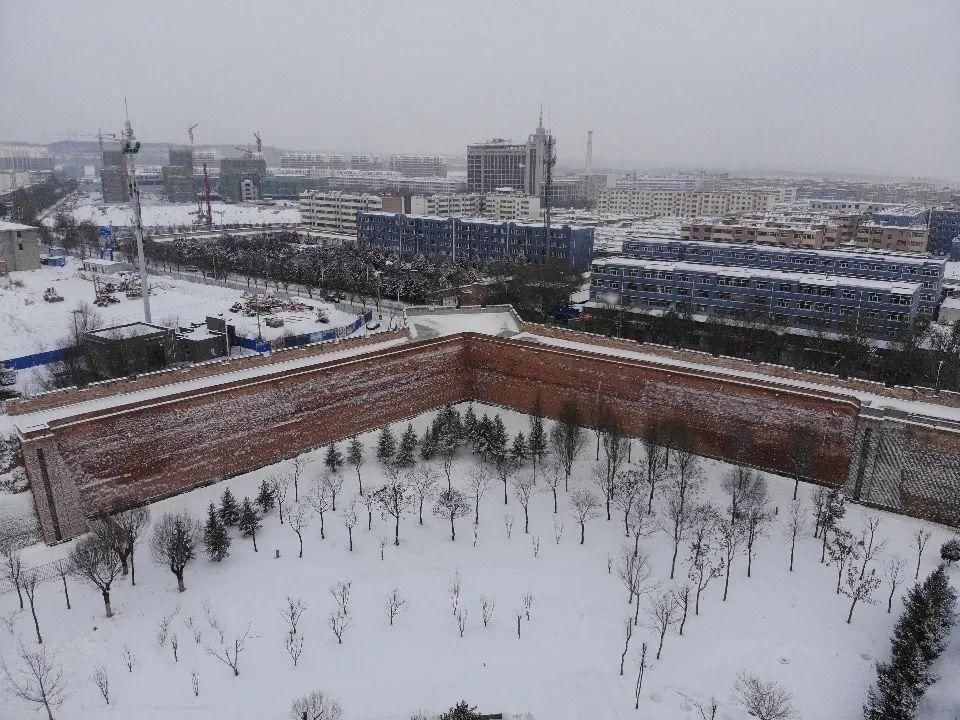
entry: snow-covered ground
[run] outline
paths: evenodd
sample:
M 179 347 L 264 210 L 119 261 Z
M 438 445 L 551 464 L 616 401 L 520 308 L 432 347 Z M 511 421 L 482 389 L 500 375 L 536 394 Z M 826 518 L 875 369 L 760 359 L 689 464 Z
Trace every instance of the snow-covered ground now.
M 799 542 L 794 573 L 787 571 L 789 547 L 784 535 L 792 482 L 769 476 L 771 502 L 780 510 L 766 537 L 760 539 L 750 579 L 742 554 L 734 562 L 728 602 L 722 602 L 722 577 L 705 590 L 699 616 L 689 616 L 683 636 L 669 630 L 660 661 L 650 659 L 637 713 L 633 698 L 639 643 L 657 644 L 643 612 L 628 653 L 624 678 L 618 674 L 628 595 L 607 564 L 624 542 L 622 517 L 591 519 L 581 547 L 567 496 L 561 492 L 558 516 L 546 487 L 531 502 L 530 535 L 523 533 L 523 512 L 512 493 L 505 509 L 502 488 L 496 481 L 481 502 L 477 543 L 470 517 L 458 521 L 456 542 L 450 541 L 449 522 L 434 518 L 427 505 L 422 528 L 412 512 L 400 522 L 400 547 L 387 546 L 380 560 L 380 538 L 392 536 L 392 519 L 375 515 L 370 533 L 362 505 L 351 554 L 342 517 L 358 486 L 349 466 L 336 513 L 326 515 L 324 541 L 316 518 L 304 534 L 304 558 L 297 558 L 297 536 L 272 513 L 267 514 L 255 554 L 251 542 L 234 536 L 230 557 L 219 564 L 200 557 L 186 569 L 187 592 L 178 594 L 172 573 L 150 560 L 146 545 L 138 550 L 137 587 L 120 580 L 112 593 L 116 617 L 105 620 L 99 593 L 71 582 L 72 611 L 66 610 L 58 579 L 40 586 L 36 609 L 46 645 L 69 672 L 70 694 L 57 717 L 61 720 L 111 718 L 286 718 L 291 699 L 321 688 L 339 698 L 349 719 L 405 718 L 420 707 L 437 713 L 463 697 L 484 712 L 531 712 L 539 719 L 606 718 L 698 719 L 693 702 L 718 698 L 720 720 L 747 718 L 733 701 L 732 687 L 741 669 L 780 683 L 791 691 L 800 717 L 810 720 L 857 717 L 874 673 L 873 661 L 887 658 L 890 632 L 900 607 L 898 591 L 893 614 L 887 614 L 884 587 L 876 593 L 879 604 L 858 606 L 851 625 L 845 622 L 850 600 L 835 593 L 836 568 L 819 564 L 820 548 L 807 525 Z M 889 540 L 878 569 L 892 552 L 907 557 L 912 579 L 915 560 L 910 537 L 920 527 L 934 533 L 920 567 L 921 576 L 934 568 L 947 528 L 849 505 L 843 525 L 858 534 L 868 514 L 882 517 L 879 535 Z M 186 507 L 200 518 L 227 486 L 239 497 L 254 496 L 260 480 L 291 469 L 285 462 L 154 504 L 152 515 Z M 955 636 L 937 669 L 942 679 L 930 690 L 920 716 L 929 720 L 950 720 L 956 712 L 955 679 L 960 671 L 960 642 Z M 225 626 L 228 640 L 250 625 L 251 635 L 239 662 L 240 677 L 202 650 L 214 635 L 204 619 L 203 603 L 209 603 Z M 0 653 L 11 663 L 16 635 L 34 645 L 30 611 L 19 612 L 15 593 L 0 595 L 0 615 L 10 620 L 0 631 Z M 285 622 L 279 612 L 287 597 L 303 598 L 308 608 L 300 626 L 306 643 L 297 669 L 284 649 Z M 340 646 L 327 625 L 335 604 L 327 589 L 337 581 L 351 581 L 350 625 Z M 658 531 L 644 542 L 656 580 L 669 588 L 670 539 Z M 727 466 L 705 460 L 703 499 L 724 505 L 720 482 Z M 368 458 L 362 469 L 365 489 L 383 482 L 383 469 L 373 457 L 375 434 L 362 435 Z M 467 620 L 463 637 L 458 633 L 448 586 L 459 571 Z M 572 488 L 589 487 L 595 447 L 588 442 L 574 471 Z M 24 551 L 30 565 L 67 555 L 71 543 L 55 547 L 35 546 Z M 390 628 L 383 605 L 394 587 L 411 605 Z M 322 470 L 322 447 L 308 454 L 300 498 Z M 158 622 L 172 613 L 170 631 L 179 637 L 179 663 L 169 644 L 158 645 Z M 9 696 L 0 696 L 0 717 L 31 717 L 31 709 Z M 110 677 L 111 705 L 108 709 L 90 676 L 101 663 Z M 477 411 L 500 412 L 510 433 L 529 430 L 527 417 L 476 405 Z M 461 488 L 474 459 L 464 450 L 452 473 Z M 515 622 L 526 592 L 534 596 L 530 622 L 523 620 L 518 640 Z M 481 623 L 480 595 L 496 602 L 491 626 Z M 132 675 L 127 671 L 120 653 L 126 645 L 137 658 Z M 199 674 L 199 698 L 192 695 L 191 672 Z M 204 631 L 199 645 L 193 641 L 190 623 Z M 504 515 L 513 517 L 512 537 L 506 537 Z M 419 431 L 429 422 L 426 416 L 413 420 Z M 803 485 L 800 495 L 806 503 L 813 489 Z M 563 524 L 561 541 L 555 542 L 555 526 Z M 642 454 L 634 442 L 634 464 Z
M 66 267 L 44 266 L 38 271 L 10 273 L 11 282 L 0 281 L 0 359 L 20 356 L 60 347 L 72 321 L 72 312 L 81 301 L 92 304 L 95 295 L 93 282 L 80 277 L 77 271 L 82 262 L 70 256 Z M 206 316 L 225 313 L 231 323 L 236 325 L 239 334 L 249 337 L 257 337 L 257 318 L 227 312 L 229 307 L 243 298 L 243 291 L 219 286 L 198 284 L 162 276 L 151 276 L 151 309 L 154 322 L 184 325 L 194 322 L 202 322 Z M 356 319 L 355 315 L 339 311 L 331 304 L 306 300 L 316 308 L 324 307 L 329 323 L 317 323 L 315 311 L 275 313 L 286 321 L 282 328 L 269 328 L 261 317 L 260 332 L 267 341 L 287 334 L 301 334 L 347 325 Z M 143 320 L 142 299 L 127 299 L 123 293 L 115 293 L 120 303 L 94 308 L 108 325 Z M 47 287 L 53 287 L 64 298 L 64 302 L 48 303 L 41 296 Z
M 300 223 L 301 216 L 296 202 L 278 201 L 275 206 L 264 206 L 211 202 L 214 225 L 245 224 L 281 224 Z M 103 204 L 100 195 L 96 195 L 81 198 L 68 212 L 79 222 L 87 220 L 99 226 L 133 226 L 133 212 L 130 204 Z M 189 226 L 196 221 L 197 205 L 192 203 L 168 203 L 146 197 L 142 204 L 142 221 L 145 229 L 162 228 L 173 226 Z M 45 221 L 52 225 L 54 218 L 50 217 Z

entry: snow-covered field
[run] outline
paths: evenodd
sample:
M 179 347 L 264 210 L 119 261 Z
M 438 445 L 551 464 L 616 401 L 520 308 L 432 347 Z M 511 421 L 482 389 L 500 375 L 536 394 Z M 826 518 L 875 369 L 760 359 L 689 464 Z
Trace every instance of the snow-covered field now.
M 67 334 L 73 317 L 71 313 L 81 301 L 92 304 L 95 296 L 93 282 L 80 277 L 76 271 L 82 262 L 70 256 L 66 267 L 44 266 L 38 271 L 10 273 L 10 279 L 24 284 L 20 287 L 0 280 L 0 359 L 21 356 L 62 346 L 62 340 Z M 193 322 L 202 322 L 207 315 L 225 313 L 241 335 L 257 337 L 257 318 L 227 312 L 228 308 L 243 297 L 243 291 L 212 285 L 206 285 L 159 276 L 151 276 L 151 311 L 155 323 L 186 325 Z M 325 308 L 329 323 L 323 324 L 316 321 L 316 314 L 308 311 L 276 313 L 286 321 L 283 328 L 268 328 L 261 317 L 260 332 L 267 341 L 287 334 L 300 334 L 347 325 L 356 319 L 355 315 L 339 311 L 329 304 L 307 301 L 316 307 Z M 109 325 L 143 320 L 142 299 L 127 299 L 123 293 L 115 293 L 120 302 L 95 310 Z M 54 287 L 65 301 L 55 303 L 45 302 L 41 296 L 47 287 Z
M 734 702 L 732 689 L 739 670 L 781 683 L 792 692 L 799 716 L 808 720 L 857 717 L 877 660 L 887 658 L 890 630 L 900 608 L 898 591 L 893 614 L 887 614 L 884 587 L 877 592 L 878 605 L 860 605 L 847 625 L 848 598 L 835 594 L 836 568 L 819 564 L 820 548 L 808 525 L 799 540 L 794 573 L 787 570 L 789 547 L 784 535 L 792 481 L 769 476 L 770 499 L 780 510 L 766 537 L 759 539 L 750 579 L 743 555 L 735 558 L 728 602 L 722 602 L 722 576 L 705 590 L 699 616 L 688 617 L 683 637 L 668 631 L 661 661 L 651 660 L 636 713 L 633 696 L 639 646 L 644 640 L 656 651 L 656 640 L 643 611 L 627 657 L 625 677 L 618 675 L 628 594 L 607 564 L 624 542 L 622 517 L 591 519 L 582 547 L 567 495 L 561 493 L 558 516 L 543 484 L 531 503 L 530 534 L 523 534 L 523 512 L 512 492 L 505 509 L 502 488 L 496 481 L 481 502 L 476 545 L 470 516 L 458 521 L 456 542 L 451 542 L 449 524 L 425 509 L 423 527 L 417 526 L 415 510 L 400 521 L 400 547 L 388 544 L 381 562 L 380 538 L 392 537 L 392 519 L 375 516 L 369 533 L 362 504 L 351 553 L 341 516 L 358 487 L 349 465 L 336 513 L 327 513 L 324 541 L 316 518 L 304 534 L 304 558 L 297 558 L 297 537 L 273 512 L 266 515 L 255 554 L 250 541 L 234 536 L 230 557 L 218 564 L 201 557 L 186 569 L 186 593 L 178 594 L 173 574 L 150 560 L 145 544 L 138 551 L 137 587 L 120 580 L 113 593 L 114 619 L 105 619 L 99 593 L 70 581 L 73 610 L 66 611 L 58 579 L 42 584 L 37 595 L 38 616 L 45 643 L 69 672 L 69 695 L 57 717 L 61 720 L 109 718 L 286 718 L 291 700 L 319 688 L 339 698 L 348 719 L 405 718 L 420 707 L 437 713 L 464 697 L 483 712 L 531 712 L 539 720 L 578 718 L 699 718 L 693 702 L 718 698 L 718 719 L 747 718 Z M 934 533 L 920 567 L 921 576 L 934 568 L 947 528 L 850 505 L 842 524 L 858 534 L 867 514 L 882 517 L 879 535 L 888 539 L 887 551 L 906 556 L 912 579 L 916 555 L 910 550 L 911 534 L 923 527 Z M 185 507 L 201 518 L 227 486 L 237 497 L 254 496 L 261 480 L 291 469 L 288 461 L 153 505 L 152 516 Z M 921 718 L 951 720 L 956 712 L 955 679 L 960 671 L 960 642 L 955 636 L 938 669 L 943 679 L 930 690 Z M 204 619 L 205 602 L 217 613 L 229 639 L 250 625 L 251 634 L 239 662 L 239 678 L 202 649 L 215 635 Z M 10 621 L 0 631 L 0 651 L 10 663 L 17 635 L 29 647 L 35 643 L 31 613 L 18 611 L 15 593 L 0 596 L 0 613 Z M 302 599 L 308 606 L 300 627 L 306 643 L 296 669 L 284 649 L 285 621 L 279 613 L 287 597 Z M 337 581 L 351 581 L 350 625 L 339 646 L 328 625 L 336 605 L 328 590 Z M 657 581 L 667 588 L 672 544 L 664 532 L 642 541 Z M 728 467 L 704 460 L 703 499 L 725 506 L 720 480 Z M 374 433 L 362 437 L 368 458 L 362 468 L 365 490 L 383 482 L 383 468 L 374 458 Z M 590 481 L 595 446 L 588 442 L 573 473 L 573 486 L 595 489 Z M 467 624 L 460 638 L 448 587 L 458 572 Z M 29 564 L 45 562 L 69 553 L 70 543 L 56 547 L 35 546 L 24 551 Z M 390 628 L 384 605 L 394 587 L 411 604 Z M 323 448 L 308 453 L 300 497 L 322 470 Z M 32 717 L 30 708 L 9 696 L 0 696 L 0 717 Z M 158 645 L 158 622 L 172 613 L 170 632 L 180 638 L 177 663 L 169 643 Z M 102 663 L 110 677 L 111 705 L 108 709 L 90 676 Z M 500 412 L 510 433 L 529 430 L 526 417 L 477 405 L 478 412 Z M 474 460 L 465 449 L 453 469 L 454 484 L 462 487 Z M 524 594 L 533 594 L 532 618 L 515 631 Z M 496 602 L 491 626 L 481 623 L 480 595 Z M 124 646 L 137 658 L 131 675 L 122 660 Z M 194 642 L 189 624 L 204 631 L 199 645 Z M 199 697 L 192 695 L 191 672 L 199 677 Z M 513 517 L 512 537 L 507 537 L 504 516 Z M 808 501 L 813 489 L 803 485 L 800 497 Z M 554 536 L 557 523 L 564 525 L 559 544 Z M 413 420 L 419 432 L 430 417 Z M 634 442 L 634 468 L 642 453 Z
M 296 202 L 277 201 L 275 206 L 260 206 L 211 202 L 214 225 L 245 224 L 281 224 L 298 223 L 302 219 Z M 103 204 L 98 194 L 80 199 L 68 212 L 79 222 L 87 220 L 99 226 L 133 226 L 133 212 L 130 204 Z M 145 197 L 142 204 L 142 221 L 145 229 L 162 228 L 173 226 L 189 226 L 196 221 L 197 206 L 192 203 L 168 203 Z M 50 217 L 46 221 L 52 225 L 54 218 Z

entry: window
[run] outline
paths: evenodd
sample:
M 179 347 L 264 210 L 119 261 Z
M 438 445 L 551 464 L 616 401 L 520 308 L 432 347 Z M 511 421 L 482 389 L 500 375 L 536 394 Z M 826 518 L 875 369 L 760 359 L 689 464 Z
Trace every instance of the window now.
M 23 243 L 18 243 L 18 249 L 19 251 L 23 251 L 24 248 Z M 19 236 L 19 233 L 18 234 Z
M 697 291 L 697 293 L 696 297 L 699 298 L 709 298 L 710 294 L 708 291 Z
M 779 286 L 779 291 L 784 292 L 790 292 L 791 290 L 791 285 L 788 283 L 780 283 Z
M 881 295 L 878 293 L 870 293 L 868 297 L 869 301 L 874 302 L 881 302 Z
M 856 291 L 852 290 L 841 290 L 841 297 L 845 299 L 856 299 Z

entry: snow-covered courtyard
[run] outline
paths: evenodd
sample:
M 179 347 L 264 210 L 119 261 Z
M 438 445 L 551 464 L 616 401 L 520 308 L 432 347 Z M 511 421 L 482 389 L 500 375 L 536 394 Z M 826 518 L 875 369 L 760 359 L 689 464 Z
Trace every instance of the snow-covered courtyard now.
M 22 356 L 63 346 L 62 340 L 69 334 L 73 317 L 71 313 L 81 301 L 92 305 L 95 298 L 94 282 L 77 273 L 82 261 L 68 256 L 66 267 L 46 266 L 34 271 L 10 273 L 9 281 L 0 282 L 0 359 Z M 258 329 L 257 318 L 227 311 L 230 307 L 244 298 L 241 290 L 174 279 L 164 275 L 154 275 L 150 277 L 152 315 L 155 322 L 173 326 L 203 321 L 206 316 L 224 313 L 242 336 L 257 337 Z M 269 340 L 288 334 L 303 334 L 346 325 L 356 320 L 356 315 L 340 311 L 327 302 L 306 300 L 316 308 L 324 308 L 328 323 L 317 322 L 316 312 L 277 312 L 278 317 L 284 318 L 284 326 L 276 328 L 268 327 L 261 316 L 259 331 L 264 339 Z M 141 298 L 128 298 L 120 291 L 114 295 L 120 302 L 94 309 L 106 324 L 118 324 L 143 320 L 143 307 Z M 64 298 L 63 302 L 45 303 L 42 293 L 51 286 Z
M 265 224 L 292 224 L 300 222 L 301 216 L 296 202 L 279 201 L 274 205 L 233 204 L 216 201 L 210 203 L 214 225 Z M 78 198 L 65 211 L 72 215 L 77 222 L 90 221 L 99 226 L 109 226 L 120 227 L 133 225 L 133 211 L 129 204 L 104 204 L 98 193 Z M 153 198 L 145 198 L 142 205 L 142 222 L 145 230 L 155 230 L 173 227 L 189 227 L 197 221 L 197 206 L 193 203 L 169 203 Z M 46 220 L 51 226 L 55 218 L 51 216 Z
M 892 553 L 905 558 L 907 580 L 897 591 L 889 615 L 885 582 L 874 593 L 875 604 L 860 604 L 847 624 L 850 599 L 836 593 L 837 568 L 820 562 L 820 540 L 813 538 L 812 486 L 800 485 L 800 497 L 809 514 L 797 541 L 794 571 L 789 571 L 790 540 L 787 530 L 793 481 L 766 475 L 772 521 L 755 545 L 750 578 L 742 548 L 733 561 L 727 602 L 722 574 L 705 588 L 697 616 L 691 607 L 681 637 L 676 624 L 666 630 L 661 659 L 654 659 L 659 641 L 646 610 L 654 597 L 686 581 L 690 547 L 681 542 L 675 584 L 668 579 L 673 546 L 659 494 L 654 503 L 657 520 L 646 520 L 653 532 L 639 541 L 653 572 L 641 597 L 639 617 L 620 676 L 626 617 L 635 615 L 617 571 L 621 548 L 628 544 L 621 510 L 608 522 L 603 508 L 586 523 L 584 544 L 570 503 L 576 489 L 602 494 L 593 480 L 596 437 L 590 432 L 572 471 L 569 494 L 560 483 L 557 514 L 547 482 L 541 475 L 529 505 L 529 533 L 524 533 L 524 513 L 513 485 L 506 494 L 496 475 L 479 505 L 479 525 L 474 529 L 474 509 L 456 521 L 456 541 L 452 543 L 450 521 L 433 515 L 434 500 L 426 502 L 420 527 L 416 502 L 399 520 L 399 547 L 393 545 L 394 519 L 374 509 L 371 530 L 353 466 L 343 465 L 344 485 L 322 525 L 315 513 L 303 532 L 303 558 L 289 521 L 281 524 L 276 508 L 265 515 L 254 545 L 233 531 L 229 558 L 214 563 L 201 552 L 187 567 L 183 594 L 170 570 L 152 561 L 146 539 L 136 549 L 136 587 L 122 577 L 111 592 L 115 616 L 107 620 L 99 592 L 68 578 L 72 609 L 67 611 L 59 577 L 40 584 L 35 598 L 44 643 L 68 673 L 68 693 L 58 719 L 137 718 L 287 718 L 292 700 L 319 688 L 339 699 L 347 719 L 406 718 L 420 708 L 436 714 L 464 698 L 483 712 L 530 713 L 538 719 L 607 718 L 700 718 L 696 705 L 717 698 L 720 719 L 747 718 L 732 693 L 739 671 L 779 683 L 791 692 L 798 716 L 810 720 L 858 717 L 878 659 L 885 660 L 902 593 L 911 585 L 918 559 L 911 538 L 921 528 L 933 533 L 919 567 L 921 578 L 936 566 L 947 528 L 850 504 L 841 523 L 858 537 L 869 516 L 881 519 L 877 535 L 888 543 L 867 569 L 881 574 Z M 186 509 L 202 522 L 227 487 L 238 500 L 255 497 L 262 480 L 291 477 L 294 463 L 290 460 L 152 505 L 153 523 L 165 512 Z M 942 680 L 930 689 L 920 716 L 933 720 L 949 720 L 956 713 L 955 679 L 960 671 L 960 642 L 955 637 L 937 667 Z M 0 653 L 13 664 L 17 637 L 29 648 L 37 645 L 30 610 L 19 610 L 16 593 L 0 594 Z M 324 475 L 325 447 L 303 455 L 297 504 L 291 486 L 283 510 L 288 519 L 299 507 L 308 508 L 312 485 Z M 700 459 L 703 483 L 697 502 L 710 502 L 724 513 L 729 501 L 720 484 L 731 466 Z M 360 471 L 366 495 L 387 481 L 384 466 L 376 460 L 377 433 L 362 435 L 365 459 Z M 238 663 L 239 676 L 204 649 L 220 647 L 220 636 L 205 616 L 217 617 L 227 645 L 250 629 Z M 307 606 L 297 630 L 304 646 L 296 668 L 286 648 L 288 598 Z M 330 626 L 338 606 L 329 588 L 350 582 L 348 622 L 340 645 Z M 465 491 L 478 458 L 466 445 L 451 464 L 452 484 Z M 73 543 L 25 548 L 24 563 L 30 567 L 68 556 Z M 529 417 L 474 403 L 476 414 L 501 415 L 509 436 L 530 431 Z M 0 717 L 32 717 L 30 706 L 0 694 Z M 638 712 L 634 698 L 640 646 L 649 645 Z M 390 625 L 385 604 L 395 589 L 407 605 Z M 109 679 L 109 707 L 91 676 L 102 665 Z M 642 471 L 643 447 L 633 440 L 628 470 Z M 439 490 L 448 484 L 441 459 L 426 462 L 437 473 Z M 358 517 L 350 542 L 344 519 L 353 503 Z M 494 608 L 488 625 L 483 624 L 482 597 Z M 434 414 L 412 420 L 420 436 Z M 529 459 L 515 478 L 532 474 Z M 407 423 L 392 426 L 399 438 Z M 460 581 L 459 601 L 450 591 Z

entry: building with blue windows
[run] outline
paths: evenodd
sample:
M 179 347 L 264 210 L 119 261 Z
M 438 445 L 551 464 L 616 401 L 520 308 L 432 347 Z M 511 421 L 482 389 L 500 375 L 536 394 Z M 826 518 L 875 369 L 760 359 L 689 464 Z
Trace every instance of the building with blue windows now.
M 551 227 L 549 240 L 543 223 L 501 222 L 478 219 L 447 218 L 378 212 L 358 212 L 357 217 L 357 238 L 358 244 L 392 251 L 401 256 L 424 255 L 466 260 L 497 261 L 516 259 L 537 263 L 560 262 L 581 270 L 588 270 L 593 253 L 594 229 L 564 225 Z
M 930 211 L 929 230 L 929 246 L 930 252 L 940 255 L 951 255 L 952 261 L 958 258 L 953 256 L 953 241 L 960 238 L 960 208 L 936 208 Z
M 854 332 L 883 339 L 893 338 L 919 315 L 921 287 L 920 283 L 821 274 L 813 272 L 792 272 L 767 268 L 704 264 L 696 262 L 616 257 L 594 260 L 591 269 L 590 301 L 603 306 L 627 306 L 638 311 L 657 312 L 674 311 L 704 317 L 727 318 L 734 321 L 771 323 L 782 327 L 830 332 Z
M 887 251 L 841 250 L 823 250 L 651 237 L 627 237 L 622 245 L 625 256 L 640 259 L 675 261 L 712 265 L 759 268 L 786 272 L 831 275 L 919 285 L 919 309 L 922 314 L 932 317 L 936 314 L 943 295 L 943 282 L 946 264 L 945 259 L 913 254 L 900 254 Z

